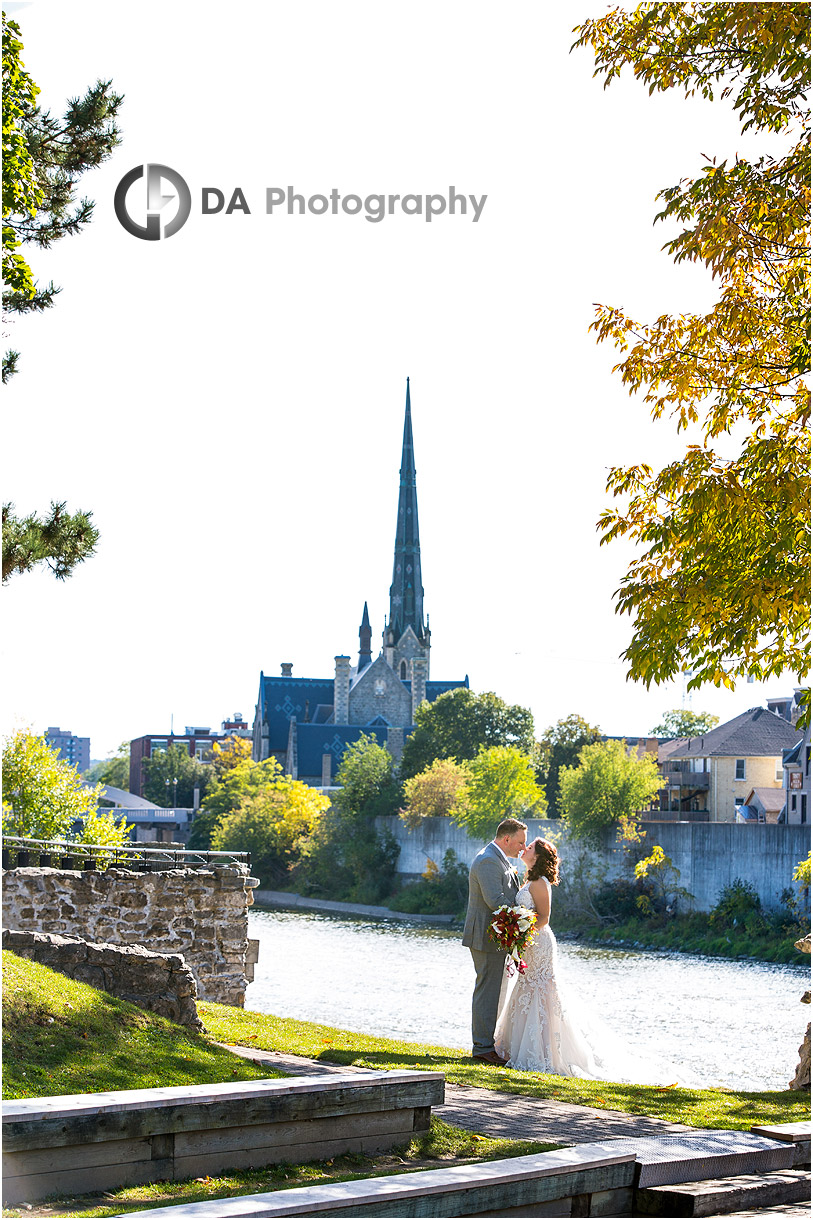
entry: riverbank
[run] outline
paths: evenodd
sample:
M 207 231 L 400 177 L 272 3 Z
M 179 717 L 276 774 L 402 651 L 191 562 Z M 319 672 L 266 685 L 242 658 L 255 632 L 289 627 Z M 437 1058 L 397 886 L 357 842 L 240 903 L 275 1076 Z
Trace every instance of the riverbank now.
M 556 929 L 559 938 L 602 947 L 652 951 L 742 961 L 760 962 L 804 966 L 807 960 L 795 947 L 795 941 L 804 934 L 800 928 L 788 930 L 757 933 L 735 928 L 715 928 L 709 925 L 706 916 L 689 915 L 676 917 L 665 926 L 654 926 L 643 920 L 632 918 L 618 924 L 603 927 L 587 926 L 582 922 L 564 920 Z
M 422 923 L 431 926 L 450 926 L 457 922 L 456 915 L 434 914 L 410 914 L 393 910 L 388 907 L 317 899 L 286 891 L 276 891 L 265 889 L 256 889 L 254 893 L 254 903 L 260 906 L 286 910 L 303 910 L 401 922 Z

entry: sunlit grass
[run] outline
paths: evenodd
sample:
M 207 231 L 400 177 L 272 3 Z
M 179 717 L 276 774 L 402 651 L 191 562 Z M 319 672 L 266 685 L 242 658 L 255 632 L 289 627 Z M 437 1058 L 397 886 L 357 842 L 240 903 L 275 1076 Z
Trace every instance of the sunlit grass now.
M 791 1091 L 748 1092 L 744 1090 L 667 1088 L 599 1082 L 503 1069 L 475 1063 L 465 1050 L 400 1041 L 213 1004 L 200 1004 L 199 1008 L 208 1030 L 222 1042 L 305 1056 L 314 1060 L 383 1070 L 404 1069 L 442 1071 L 449 1082 L 657 1118 L 700 1128 L 748 1129 L 751 1125 L 802 1120 L 809 1117 L 809 1095 Z
M 264 1078 L 281 1073 L 238 1059 L 209 1040 L 131 1004 L 56 973 L 45 966 L 3 952 L 3 1097 L 7 1099 L 165 1086 L 176 1086 Z

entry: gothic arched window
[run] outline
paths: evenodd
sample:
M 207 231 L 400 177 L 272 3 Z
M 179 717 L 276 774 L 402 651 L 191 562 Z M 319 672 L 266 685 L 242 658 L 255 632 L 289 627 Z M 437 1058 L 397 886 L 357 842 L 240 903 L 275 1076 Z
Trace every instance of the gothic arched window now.
M 400 666 L 400 675 L 401 679 L 407 679 L 407 664 L 405 660 L 402 660 Z

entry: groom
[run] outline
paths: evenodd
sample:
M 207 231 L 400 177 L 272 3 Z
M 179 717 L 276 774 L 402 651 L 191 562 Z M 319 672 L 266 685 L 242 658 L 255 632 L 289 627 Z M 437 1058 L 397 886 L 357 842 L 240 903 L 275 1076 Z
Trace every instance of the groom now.
M 511 862 L 526 846 L 526 824 L 514 818 L 506 818 L 498 825 L 494 840 L 477 854 L 470 869 L 468 905 L 462 942 L 471 952 L 476 973 L 476 979 L 472 1004 L 472 1023 L 473 1059 L 503 1067 L 505 1062 L 494 1050 L 494 1036 L 505 955 L 488 933 L 494 910 L 504 904 L 513 905 L 520 886 L 516 870 Z

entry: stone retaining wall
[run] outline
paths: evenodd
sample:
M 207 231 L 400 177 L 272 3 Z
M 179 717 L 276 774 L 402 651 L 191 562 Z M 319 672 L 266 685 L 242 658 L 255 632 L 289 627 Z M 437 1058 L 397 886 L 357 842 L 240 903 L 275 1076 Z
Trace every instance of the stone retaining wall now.
M 3 923 L 6 928 L 79 937 L 89 941 L 115 945 L 140 945 L 160 954 L 182 954 L 195 979 L 199 999 L 242 1007 L 247 983 L 246 971 L 248 910 L 258 880 L 249 877 L 246 865 L 233 864 L 208 868 L 142 873 L 121 869 L 82 872 L 44 868 L 11 869 L 3 872 Z
M 195 999 L 197 991 L 194 976 L 181 955 L 154 953 L 140 946 L 118 946 L 92 943 L 76 937 L 3 929 L 2 947 L 21 957 L 33 960 L 71 978 L 97 988 L 192 1029 L 202 1030 L 203 1026 L 198 1016 Z

